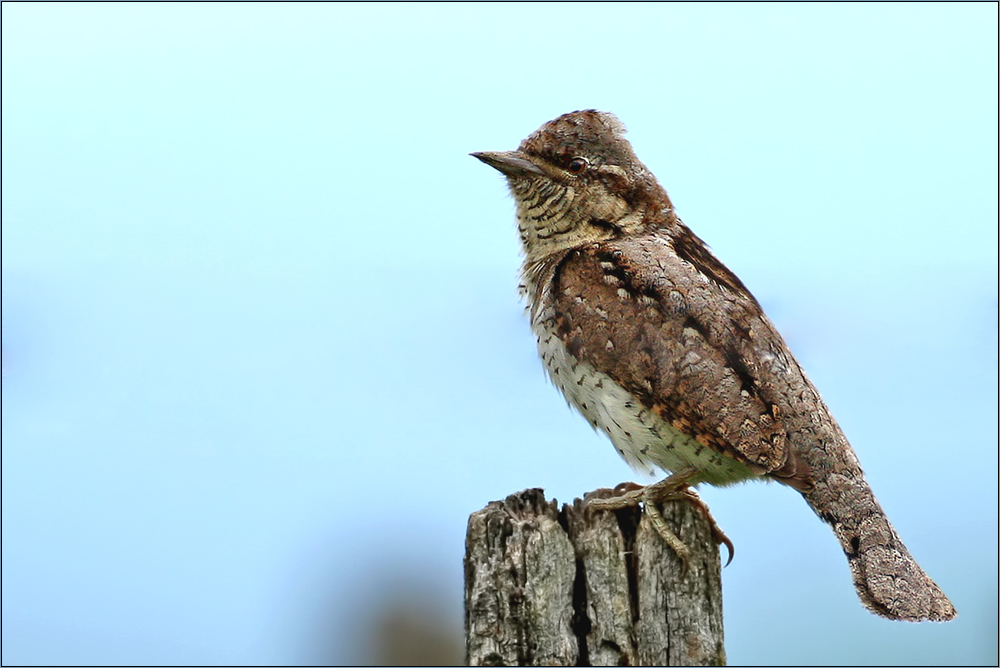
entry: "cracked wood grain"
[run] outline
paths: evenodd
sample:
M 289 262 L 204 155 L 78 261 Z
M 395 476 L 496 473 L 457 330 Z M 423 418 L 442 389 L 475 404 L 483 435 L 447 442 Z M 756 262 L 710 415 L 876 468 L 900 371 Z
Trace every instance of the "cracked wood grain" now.
M 580 498 L 559 508 L 555 500 L 547 501 L 541 489 L 530 489 L 489 504 L 469 517 L 465 562 L 466 645 L 468 665 L 660 665 L 695 666 L 724 664 L 720 557 L 706 518 L 688 502 L 666 502 L 661 508 L 664 517 L 691 552 L 687 573 L 683 574 L 680 561 L 637 507 L 610 512 L 587 513 Z M 598 490 L 585 498 L 611 496 L 611 490 Z

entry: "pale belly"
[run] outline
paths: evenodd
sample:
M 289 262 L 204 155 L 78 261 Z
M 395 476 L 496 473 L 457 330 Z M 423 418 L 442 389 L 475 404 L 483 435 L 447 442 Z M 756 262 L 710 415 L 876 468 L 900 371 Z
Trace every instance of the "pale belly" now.
M 606 433 L 619 453 L 633 469 L 647 475 L 655 475 L 655 467 L 670 472 L 691 466 L 702 472 L 699 481 L 722 485 L 757 477 L 747 466 L 706 446 L 675 428 L 668 422 L 647 408 L 632 394 L 605 374 L 569 354 L 559 337 L 549 332 L 539 332 L 538 350 L 551 380 L 562 392 L 570 404 L 575 408 L 597 429 Z

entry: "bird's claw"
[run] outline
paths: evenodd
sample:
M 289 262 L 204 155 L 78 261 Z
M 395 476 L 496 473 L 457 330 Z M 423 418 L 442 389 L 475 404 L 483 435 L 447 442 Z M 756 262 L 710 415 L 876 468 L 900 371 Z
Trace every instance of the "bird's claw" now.
M 592 498 L 587 500 L 587 508 L 596 511 L 617 510 L 642 504 L 656 531 L 673 550 L 681 562 L 682 577 L 687 573 L 690 553 L 689 549 L 669 527 L 659 511 L 658 504 L 668 500 L 686 499 L 698 508 L 708 522 L 713 540 L 717 545 L 725 545 L 728 553 L 727 566 L 731 563 L 735 552 L 733 543 L 717 524 L 705 503 L 687 483 L 693 475 L 688 471 L 681 471 L 655 484 L 643 486 L 630 482 L 618 484 L 613 491 L 614 496 L 607 498 Z

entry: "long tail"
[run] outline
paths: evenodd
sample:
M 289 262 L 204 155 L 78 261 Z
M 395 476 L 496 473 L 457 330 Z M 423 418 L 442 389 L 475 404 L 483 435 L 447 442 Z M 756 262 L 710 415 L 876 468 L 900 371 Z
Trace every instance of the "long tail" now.
M 911 621 L 946 621 L 956 617 L 956 611 L 949 599 L 913 559 L 890 523 L 865 479 L 857 459 L 845 438 L 840 434 L 838 447 L 801 454 L 811 470 L 811 488 L 800 489 L 809 504 L 822 519 L 831 525 L 848 559 L 855 587 L 862 604 L 875 614 L 891 619 Z

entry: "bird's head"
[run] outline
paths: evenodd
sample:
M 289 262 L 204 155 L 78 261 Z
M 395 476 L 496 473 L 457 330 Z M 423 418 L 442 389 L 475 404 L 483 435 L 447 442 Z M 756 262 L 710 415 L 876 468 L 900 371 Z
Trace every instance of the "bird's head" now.
M 650 225 L 665 223 L 672 210 L 669 198 L 652 174 L 638 159 L 624 136 L 625 127 L 613 114 L 591 110 L 568 113 L 545 124 L 522 142 L 516 151 L 496 152 L 479 152 L 471 154 L 504 174 L 516 203 L 519 230 L 526 258 L 530 262 L 559 251 L 591 242 L 606 240 L 637 233 Z

